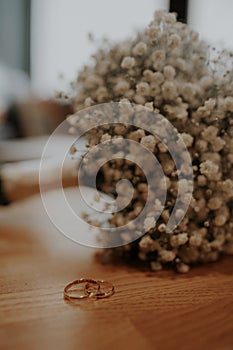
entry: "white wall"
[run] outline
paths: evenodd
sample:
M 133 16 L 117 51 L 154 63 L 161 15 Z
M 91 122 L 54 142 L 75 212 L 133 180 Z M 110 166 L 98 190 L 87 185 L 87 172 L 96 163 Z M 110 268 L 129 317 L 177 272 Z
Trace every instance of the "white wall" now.
M 190 26 L 201 34 L 205 38 L 209 40 L 213 43 L 218 45 L 218 46 L 222 44 L 233 49 L 233 18 L 232 20 L 233 12 L 233 0 L 189 0 L 188 22 Z
M 31 61 L 32 83 L 34 90 L 40 94 L 53 94 L 55 90 L 66 88 L 66 83 L 59 78 L 59 74 L 64 74 L 66 82 L 73 80 L 76 76 L 77 72 L 88 59 L 90 55 L 95 49 L 95 45 L 89 42 L 87 38 L 89 32 L 93 32 L 96 38 L 100 38 L 105 35 L 111 39 L 122 39 L 133 33 L 135 29 L 141 28 L 145 27 L 152 18 L 153 12 L 157 9 L 168 9 L 169 0 L 32 0 L 31 47 Z

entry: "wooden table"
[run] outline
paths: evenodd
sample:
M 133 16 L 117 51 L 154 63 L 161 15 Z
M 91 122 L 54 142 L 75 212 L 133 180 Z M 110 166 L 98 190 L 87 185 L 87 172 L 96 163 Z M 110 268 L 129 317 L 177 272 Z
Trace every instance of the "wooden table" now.
M 50 222 L 42 206 L 39 195 L 1 210 L 0 249 L 0 350 L 15 349 L 58 349 L 106 350 L 119 349 L 205 349 L 228 350 L 233 349 L 233 258 L 227 257 L 220 262 L 194 268 L 187 275 L 180 275 L 170 271 L 152 273 L 119 263 L 104 265 L 96 257 L 96 250 L 73 243 L 57 232 Z M 70 305 L 63 300 L 63 288 L 68 282 L 81 277 L 88 277 L 110 281 L 114 284 L 117 293 L 108 299 L 80 301 L 78 305 Z

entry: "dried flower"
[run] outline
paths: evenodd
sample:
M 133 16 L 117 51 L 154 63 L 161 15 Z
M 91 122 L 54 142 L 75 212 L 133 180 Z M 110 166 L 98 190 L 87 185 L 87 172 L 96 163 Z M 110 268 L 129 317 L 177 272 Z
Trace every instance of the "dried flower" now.
M 147 46 L 144 42 L 140 42 L 138 43 L 137 43 L 135 47 L 133 49 L 133 54 L 137 56 L 138 54 L 138 56 L 142 56 L 146 54 L 147 52 Z
M 134 67 L 135 65 L 135 59 L 133 57 L 127 56 L 128 57 L 124 57 L 122 61 L 121 66 L 124 69 L 130 69 Z

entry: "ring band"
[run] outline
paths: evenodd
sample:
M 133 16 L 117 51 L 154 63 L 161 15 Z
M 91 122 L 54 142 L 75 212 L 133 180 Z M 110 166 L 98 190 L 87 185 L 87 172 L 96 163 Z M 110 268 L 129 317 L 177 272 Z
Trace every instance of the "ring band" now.
M 99 285 L 99 289 L 95 292 L 94 293 L 90 291 L 91 287 L 90 283 L 88 281 L 84 289 L 85 292 L 91 297 L 97 298 L 98 299 L 105 298 L 109 297 L 115 293 L 115 289 L 113 285 L 111 283 L 101 280 L 95 282 Z
M 81 279 L 76 280 L 67 284 L 65 288 L 64 289 L 64 297 L 67 299 L 72 300 L 79 299 L 83 299 L 91 296 L 97 294 L 100 288 L 100 286 L 98 282 L 94 280 L 90 279 L 81 278 Z M 96 291 L 87 292 L 86 285 L 83 289 L 83 294 L 82 294 L 79 296 L 73 296 L 72 294 L 72 290 L 73 292 L 76 291 L 71 289 L 71 288 L 76 285 L 82 284 L 85 283 L 89 285 L 89 289 L 90 288 L 94 285 L 96 286 Z

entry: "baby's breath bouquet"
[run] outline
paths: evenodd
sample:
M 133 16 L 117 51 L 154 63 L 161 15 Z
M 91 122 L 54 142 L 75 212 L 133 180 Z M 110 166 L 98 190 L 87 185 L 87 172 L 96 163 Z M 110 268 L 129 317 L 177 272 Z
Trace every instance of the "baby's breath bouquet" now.
M 168 119 L 179 132 L 190 154 L 192 160 L 194 187 L 189 209 L 181 222 L 172 233 L 166 233 L 166 226 L 176 199 L 177 189 L 177 174 L 166 147 L 142 129 L 118 126 L 107 129 L 102 127 L 86 136 L 91 146 L 120 135 L 125 138 L 132 139 L 148 147 L 159 160 L 166 175 L 168 191 L 167 200 L 161 215 L 153 228 L 148 226 L 148 232 L 135 242 L 115 249 L 120 254 L 133 255 L 149 264 L 152 270 L 159 270 L 166 266 L 173 266 L 180 272 L 187 272 L 192 263 L 216 261 L 222 253 L 233 254 L 233 222 L 232 218 L 233 202 L 233 91 L 232 53 L 227 51 L 219 52 L 200 39 L 198 34 L 192 30 L 185 24 L 176 21 L 176 14 L 160 11 L 155 13 L 154 18 L 145 30 L 138 33 L 134 39 L 112 45 L 107 49 L 100 48 L 94 56 L 94 65 L 85 66 L 78 76 L 75 96 L 73 102 L 75 112 L 94 105 L 114 101 L 142 105 Z M 131 219 L 133 214 L 137 212 L 139 206 L 144 203 L 146 187 L 142 174 L 123 161 L 115 160 L 105 165 L 102 170 L 102 181 L 98 184 L 101 191 L 108 192 L 117 181 L 125 176 L 135 184 L 136 198 L 132 207 L 120 212 L 112 219 L 111 224 L 116 226 Z

